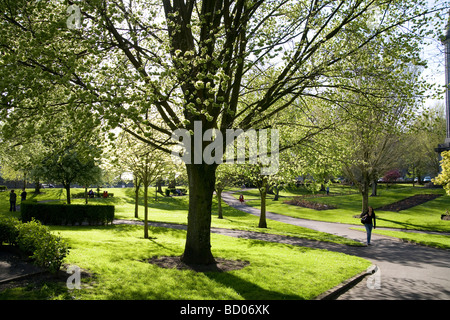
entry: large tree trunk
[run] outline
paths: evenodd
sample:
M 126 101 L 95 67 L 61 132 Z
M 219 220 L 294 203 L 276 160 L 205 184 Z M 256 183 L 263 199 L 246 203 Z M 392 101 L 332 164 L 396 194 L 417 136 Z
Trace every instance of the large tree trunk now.
M 189 201 L 188 222 L 185 249 L 181 258 L 183 262 L 190 264 L 211 264 L 215 262 L 214 258 L 211 251 L 210 233 L 212 201 L 215 183 L 215 172 L 218 165 L 196 164 L 186 164 L 189 184 Z

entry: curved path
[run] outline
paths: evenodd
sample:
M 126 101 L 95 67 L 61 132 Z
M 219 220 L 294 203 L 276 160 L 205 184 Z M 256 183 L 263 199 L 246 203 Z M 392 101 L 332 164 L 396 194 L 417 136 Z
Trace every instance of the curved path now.
M 367 259 L 377 266 L 377 272 L 366 281 L 362 281 L 339 297 L 338 300 L 372 299 L 383 300 L 446 300 L 450 299 L 450 251 L 411 244 L 393 238 L 372 234 L 372 246 L 364 247 L 355 247 L 304 240 L 289 237 L 275 236 L 271 241 L 275 241 L 336 251 L 361 257 Z M 364 243 L 366 239 L 366 233 L 350 229 L 353 225 L 316 221 L 294 218 L 266 211 L 266 218 L 340 236 L 346 237 Z M 259 216 L 259 210 L 241 203 L 229 193 L 223 193 L 222 198 L 228 205 L 251 214 Z M 265 241 L 264 235 L 255 234 L 254 238 L 260 238 Z

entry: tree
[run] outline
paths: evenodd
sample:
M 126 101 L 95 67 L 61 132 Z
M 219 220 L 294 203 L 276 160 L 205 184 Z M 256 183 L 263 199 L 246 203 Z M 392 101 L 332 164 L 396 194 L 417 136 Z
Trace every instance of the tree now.
M 218 205 L 218 218 L 223 220 L 222 205 L 222 193 L 225 188 L 230 186 L 235 183 L 236 171 L 234 166 L 227 165 L 223 164 L 218 167 L 216 174 L 216 180 L 215 191 L 217 199 Z
M 343 166 L 344 173 L 358 188 L 362 196 L 362 212 L 368 211 L 369 201 L 370 185 L 375 184 L 381 173 L 385 172 L 398 166 L 398 159 L 400 158 L 399 145 L 399 135 L 402 129 L 402 124 L 408 116 L 410 109 L 415 106 L 411 104 L 411 100 L 395 91 L 386 91 L 382 84 L 377 89 L 384 93 L 385 98 L 381 96 L 364 97 L 360 95 L 355 95 L 355 99 L 358 103 L 367 105 L 378 106 L 378 108 L 364 107 L 359 109 L 359 114 L 355 113 L 355 117 L 351 119 L 344 125 L 340 127 L 339 134 L 339 138 L 343 148 L 339 158 Z M 399 84 L 397 88 L 401 88 Z
M 151 183 L 155 182 L 162 174 L 166 172 L 170 165 L 168 156 L 161 151 L 137 139 L 126 132 L 122 132 L 119 138 L 120 149 L 115 151 L 118 151 L 117 158 L 123 169 L 131 171 L 133 174 L 133 178 L 135 190 L 135 217 L 138 218 L 139 193 L 141 184 L 144 189 L 144 238 L 148 239 L 148 189 Z
M 34 174 L 46 179 L 62 183 L 66 191 L 67 204 L 71 204 L 70 192 L 71 184 L 78 182 L 83 185 L 88 185 L 97 182 L 101 176 L 101 170 L 93 156 L 84 154 L 78 150 L 74 149 L 66 149 L 61 153 L 57 153 L 46 159 L 36 168 Z
M 174 131 L 181 128 L 193 133 L 196 122 L 201 124 L 200 136 L 209 129 L 218 129 L 224 136 L 229 128 L 255 129 L 264 121 L 287 107 L 291 101 L 303 96 L 317 96 L 330 89 L 330 80 L 342 76 L 342 65 L 353 59 L 355 53 L 372 41 L 385 35 L 391 39 L 391 54 L 410 61 L 420 61 L 416 53 L 428 19 L 426 13 L 435 12 L 435 8 L 429 10 L 423 1 L 390 1 L 360 0 L 356 1 L 232 0 L 201 1 L 189 0 L 84 1 L 80 3 L 68 2 L 79 7 L 78 23 L 67 25 L 66 7 L 58 2 L 5 1 L 0 4 L 2 37 L 0 41 L 2 70 L 2 104 L 8 110 L 15 108 L 26 112 L 30 100 L 36 102 L 31 108 L 40 110 L 49 97 L 43 88 L 54 88 L 56 84 L 62 88 L 59 103 L 75 106 L 84 103 L 105 123 L 107 131 L 118 126 L 151 146 L 170 153 L 167 142 Z M 205 141 L 196 145 L 193 138 L 190 145 L 191 155 L 186 166 L 189 182 L 188 225 L 185 248 L 182 259 L 185 263 L 214 263 L 210 239 L 211 209 L 217 164 L 193 161 L 209 146 Z M 164 138 L 138 134 L 139 128 L 151 128 L 163 134 Z M 258 98 L 247 104 L 243 98 L 256 93 Z M 412 32 L 404 33 L 398 30 L 407 23 Z M 365 23 L 370 17 L 375 27 L 369 30 Z M 281 105 L 276 105 L 283 96 L 287 101 Z M 257 79 L 268 79 L 262 87 Z M 152 116 L 146 117 L 150 109 Z
M 448 195 L 450 195 L 450 153 L 449 151 L 445 151 L 441 153 L 442 158 L 441 162 L 441 166 L 442 170 L 440 173 L 436 178 L 432 179 L 432 182 L 438 185 L 442 185 Z
M 441 102 L 431 106 L 432 107 L 425 108 L 423 113 L 419 115 L 408 129 L 400 136 L 401 159 L 400 159 L 402 168 L 406 169 L 412 179 L 417 178 L 420 180 L 422 176 L 427 174 L 434 176 L 438 174 L 440 170 L 439 163 L 439 154 L 434 150 L 438 144 L 445 140 L 446 132 L 446 125 L 444 111 L 444 106 Z

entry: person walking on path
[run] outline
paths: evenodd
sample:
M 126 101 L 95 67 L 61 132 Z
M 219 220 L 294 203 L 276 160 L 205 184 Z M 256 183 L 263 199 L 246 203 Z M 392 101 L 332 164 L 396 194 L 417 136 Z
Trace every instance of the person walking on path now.
M 239 200 L 242 204 L 244 202 L 244 198 L 242 194 L 241 194 L 239 198 Z
M 367 233 L 367 245 L 371 245 L 371 236 L 372 228 L 375 229 L 376 227 L 376 218 L 375 213 L 372 207 L 368 207 L 368 211 L 364 212 L 360 215 L 361 221 L 364 225 Z
M 16 202 L 17 196 L 15 192 L 13 191 L 15 190 L 11 190 L 10 195 L 10 210 L 8 211 L 16 211 Z

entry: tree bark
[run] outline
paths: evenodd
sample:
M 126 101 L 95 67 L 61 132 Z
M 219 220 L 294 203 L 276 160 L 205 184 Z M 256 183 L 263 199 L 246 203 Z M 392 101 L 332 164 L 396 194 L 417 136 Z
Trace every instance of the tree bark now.
M 139 209 L 139 195 L 140 185 L 141 183 L 139 179 L 137 178 L 134 179 L 135 189 L 135 218 L 137 218 L 139 217 L 138 213 Z
M 363 174 L 363 178 L 361 184 L 362 204 L 362 212 L 364 212 L 368 211 L 369 203 L 369 194 L 370 182 L 366 174 Z
M 223 219 L 222 208 L 222 204 L 221 206 L 222 199 L 221 194 L 223 190 L 222 188 L 216 188 L 216 192 L 218 204 L 218 217 L 219 219 Z
M 215 183 L 215 172 L 218 165 L 196 164 L 186 164 L 189 184 L 189 199 L 188 222 L 185 249 L 181 258 L 184 263 L 191 264 L 211 264 L 215 262 L 211 249 L 210 233 L 212 201 Z
M 274 199 L 272 200 L 277 201 L 279 200 L 279 194 L 280 188 L 279 190 L 279 185 L 277 184 L 274 188 Z
M 67 204 L 71 204 L 70 191 L 70 184 L 64 184 L 64 187 L 66 191 L 66 196 Z
M 148 194 L 149 178 L 148 159 L 149 155 L 148 153 L 144 156 L 146 156 L 145 166 L 142 179 L 144 190 L 144 238 L 147 239 L 149 238 L 148 229 Z
M 35 182 L 35 194 L 39 194 L 40 192 L 40 183 L 39 179 L 36 179 Z
M 258 227 L 261 228 L 267 228 L 266 215 L 266 205 L 267 185 L 267 177 L 263 177 L 262 181 L 262 185 L 259 189 L 261 200 L 261 209 L 259 223 Z
M 148 239 L 149 236 L 148 231 L 148 185 L 145 184 L 145 182 L 144 183 L 144 238 L 147 239 Z M 147 180 L 145 179 L 144 179 L 144 181 Z
M 156 183 L 157 188 L 157 192 L 156 190 L 157 194 L 158 192 L 162 194 L 163 196 L 162 185 L 162 180 L 160 179 L 158 179 Z
M 372 182 L 372 192 L 371 196 L 376 197 L 377 195 L 377 181 L 375 178 Z

